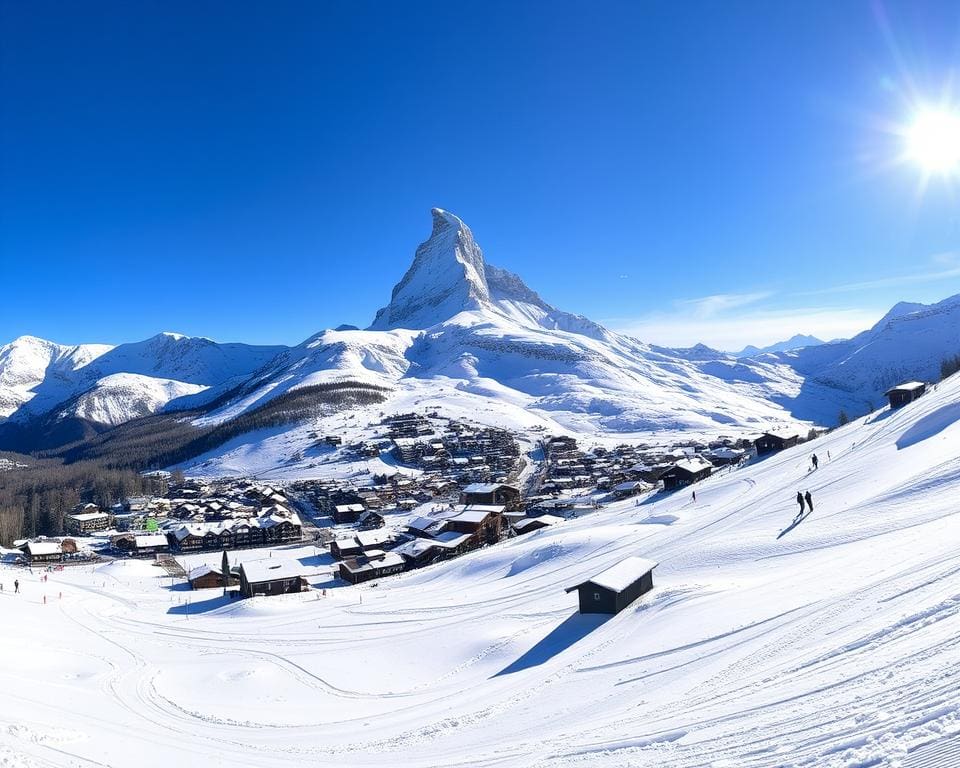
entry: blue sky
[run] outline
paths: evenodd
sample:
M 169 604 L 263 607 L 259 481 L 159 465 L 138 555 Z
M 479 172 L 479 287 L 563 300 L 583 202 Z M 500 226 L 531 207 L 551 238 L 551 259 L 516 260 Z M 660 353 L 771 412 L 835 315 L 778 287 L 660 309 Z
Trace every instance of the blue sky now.
M 453 210 L 471 226 L 489 261 L 518 273 L 549 302 L 657 343 L 686 344 L 701 340 L 723 348 L 766 343 L 798 332 L 840 337 L 862 329 L 899 299 L 932 301 L 960 292 L 960 184 L 951 177 L 930 178 L 902 159 L 903 138 L 897 134 L 920 102 L 960 95 L 960 6 L 955 2 L 533 2 L 25 3 L 0 0 L 0 268 L 0 343 L 26 333 L 65 342 L 130 342 L 166 329 L 228 341 L 295 343 L 322 328 L 345 323 L 367 326 L 429 231 L 431 206 Z

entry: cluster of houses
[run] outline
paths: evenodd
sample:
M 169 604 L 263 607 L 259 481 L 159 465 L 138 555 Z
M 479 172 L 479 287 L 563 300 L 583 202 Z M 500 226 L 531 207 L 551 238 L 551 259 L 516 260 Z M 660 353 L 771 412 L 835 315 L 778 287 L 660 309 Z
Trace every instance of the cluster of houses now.
M 415 517 L 408 521 L 403 531 L 377 530 L 359 531 L 330 543 L 330 553 L 338 563 L 338 576 L 351 583 L 359 583 L 451 558 L 485 545 L 496 543 L 506 534 L 512 516 L 521 519 L 525 515 L 520 511 L 520 491 L 516 487 L 499 483 L 478 483 L 465 486 L 460 496 L 460 503 L 440 507 L 427 516 Z
M 672 490 L 704 479 L 716 468 L 740 463 L 750 456 L 752 445 L 747 441 L 722 438 L 708 444 L 690 441 L 665 449 L 642 445 L 620 445 L 613 448 L 596 447 L 590 450 L 581 450 L 572 436 L 555 436 L 542 441 L 545 464 L 539 479 L 539 485 L 528 504 L 537 509 L 571 507 L 569 503 L 554 506 L 550 502 L 560 495 L 573 491 L 582 493 L 596 489 L 609 492 L 613 498 L 626 498 L 661 486 L 666 490 Z

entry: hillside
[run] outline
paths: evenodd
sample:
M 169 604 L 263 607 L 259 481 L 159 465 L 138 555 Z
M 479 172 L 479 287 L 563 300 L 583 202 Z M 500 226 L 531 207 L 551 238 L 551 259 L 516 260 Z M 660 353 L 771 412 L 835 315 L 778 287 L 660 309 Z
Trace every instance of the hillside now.
M 145 562 L 123 562 L 54 574 L 48 586 L 21 572 L 22 595 L 0 594 L 10 630 L 0 638 L 0 682 L 17 696 L 0 733 L 0 753 L 11 765 L 59 765 L 93 759 L 160 767 L 213 754 L 237 766 L 331 765 L 614 766 L 905 767 L 933 742 L 956 745 L 960 735 L 960 674 L 955 663 L 960 633 L 960 529 L 955 500 L 960 490 L 960 377 L 955 377 L 896 413 L 885 409 L 820 439 L 698 484 L 696 504 L 686 492 L 612 504 L 595 513 L 428 568 L 356 588 L 326 581 L 312 546 L 295 553 L 328 591 L 225 603 L 216 589 L 190 604 Z M 632 554 L 658 560 L 654 591 L 612 619 L 580 615 L 565 589 Z M 794 526 L 796 490 L 811 490 L 816 509 Z M 63 599 L 44 607 L 41 595 L 59 592 Z M 821 458 L 819 470 L 808 471 L 813 450 Z

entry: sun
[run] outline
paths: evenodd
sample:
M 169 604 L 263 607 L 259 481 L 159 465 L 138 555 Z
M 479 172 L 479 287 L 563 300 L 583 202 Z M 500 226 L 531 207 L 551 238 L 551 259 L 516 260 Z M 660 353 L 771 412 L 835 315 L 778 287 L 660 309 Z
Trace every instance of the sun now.
M 926 109 L 918 111 L 905 133 L 908 158 L 929 175 L 949 175 L 960 174 L 960 112 L 946 109 Z

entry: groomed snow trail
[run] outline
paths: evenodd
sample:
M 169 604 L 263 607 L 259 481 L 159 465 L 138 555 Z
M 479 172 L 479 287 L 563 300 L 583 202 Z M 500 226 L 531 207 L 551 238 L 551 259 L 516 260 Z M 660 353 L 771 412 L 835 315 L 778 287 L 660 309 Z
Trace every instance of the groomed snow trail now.
M 124 562 L 57 573 L 47 584 L 20 572 L 22 595 L 10 595 L 14 572 L 1 569 L 0 683 L 5 694 L 0 719 L 0 765 L 453 766 L 795 766 L 838 767 L 907 765 L 960 735 L 960 428 L 955 421 L 960 383 L 950 381 L 899 412 L 881 411 L 828 436 L 699 484 L 695 505 L 686 492 L 620 504 L 437 566 L 358 588 L 225 604 L 217 590 L 192 594 L 174 589 L 146 562 Z M 659 559 L 654 591 L 608 620 L 576 614 L 576 598 L 562 591 L 630 554 Z M 796 490 L 812 492 L 815 511 L 793 527 Z M 808 471 L 812 451 L 820 457 L 819 470 Z

